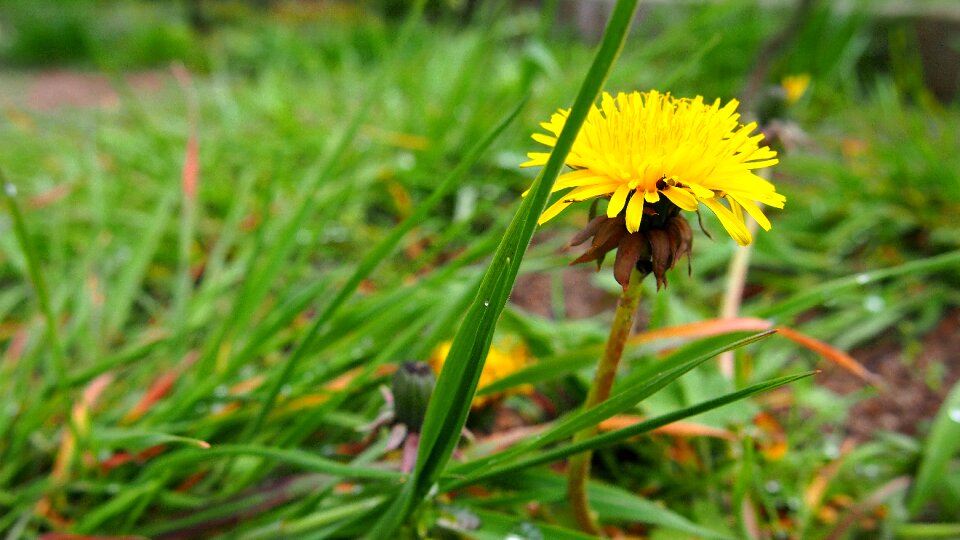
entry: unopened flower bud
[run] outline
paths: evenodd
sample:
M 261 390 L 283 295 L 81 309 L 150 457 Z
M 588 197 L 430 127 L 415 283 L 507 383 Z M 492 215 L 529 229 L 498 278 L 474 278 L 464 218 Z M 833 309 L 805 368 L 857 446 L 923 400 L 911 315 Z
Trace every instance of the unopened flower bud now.
M 396 422 L 406 425 L 410 432 L 420 432 L 426 412 L 430 397 L 436 382 L 435 376 L 429 365 L 423 362 L 403 362 L 394 374 L 392 382 L 392 391 L 394 399 L 394 414 Z

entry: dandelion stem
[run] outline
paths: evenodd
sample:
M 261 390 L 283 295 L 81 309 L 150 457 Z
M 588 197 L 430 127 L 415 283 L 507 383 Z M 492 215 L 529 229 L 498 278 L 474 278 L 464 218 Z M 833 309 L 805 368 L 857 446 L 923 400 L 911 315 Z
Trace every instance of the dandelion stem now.
M 589 409 L 606 400 L 609 396 L 626 341 L 630 334 L 642 289 L 641 284 L 646 274 L 634 269 L 631 274 L 627 288 L 623 292 L 619 300 L 603 355 L 599 361 L 593 383 L 588 393 L 584 409 Z M 586 488 L 589 477 L 592 452 L 587 451 L 579 454 L 571 458 L 568 470 L 568 495 L 576 522 L 581 529 L 592 534 L 600 533 L 588 504 Z M 596 427 L 577 432 L 574 436 L 574 443 L 581 442 L 595 435 Z

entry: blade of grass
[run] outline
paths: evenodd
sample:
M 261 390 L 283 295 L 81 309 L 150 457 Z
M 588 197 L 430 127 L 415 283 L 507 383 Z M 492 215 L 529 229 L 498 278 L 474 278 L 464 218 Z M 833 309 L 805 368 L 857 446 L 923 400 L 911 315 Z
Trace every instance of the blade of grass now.
M 153 460 L 141 474 L 143 478 L 155 477 L 155 471 L 172 470 L 223 456 L 254 456 L 279 461 L 305 470 L 346 478 L 377 480 L 394 480 L 404 477 L 400 472 L 344 464 L 319 457 L 312 453 L 300 450 L 282 449 L 264 446 L 239 444 L 241 445 L 220 445 L 200 450 L 184 450 Z
M 733 539 L 729 535 L 701 526 L 673 511 L 621 488 L 594 481 L 589 484 L 589 492 L 591 505 L 605 521 L 616 520 L 635 523 L 639 522 L 653 524 L 692 535 L 698 538 Z M 524 472 L 503 478 L 499 484 L 503 487 L 517 492 L 519 496 L 526 496 L 538 502 L 560 502 L 565 500 L 565 477 L 552 471 L 538 469 Z
M 481 540 L 501 540 L 507 538 L 522 538 L 517 533 L 520 526 L 531 526 L 542 534 L 542 538 L 549 538 L 553 540 L 588 540 L 596 538 L 578 531 L 514 516 L 507 515 L 483 509 L 471 508 L 470 513 L 476 515 L 480 520 L 481 525 L 477 528 L 468 529 L 456 527 L 454 523 L 441 522 L 439 526 L 450 531 L 459 533 L 472 539 Z
M 637 5 L 637 0 L 618 0 L 600 45 L 550 157 L 515 215 L 481 283 L 478 293 L 456 335 L 430 401 L 421 435 L 415 471 L 409 485 L 413 485 L 413 496 L 398 499 L 368 533 L 369 538 L 391 537 L 412 509 L 414 500 L 425 495 L 446 464 L 459 438 L 467 416 L 497 321 L 515 281 L 524 252 L 530 241 L 540 215 L 545 207 L 553 185 L 589 111 L 593 106 L 625 41 L 628 29 Z
M 695 343 L 677 352 L 657 364 L 656 373 L 646 380 L 627 387 L 596 407 L 575 413 L 557 422 L 549 429 L 508 450 L 473 461 L 452 467 L 448 474 L 459 476 L 469 476 L 471 472 L 487 469 L 495 465 L 569 436 L 580 430 L 594 425 L 608 418 L 632 408 L 635 404 L 652 395 L 695 367 L 718 354 L 744 346 L 769 336 L 769 332 L 740 339 L 729 336 L 720 336 Z
M 370 115 L 374 105 L 381 96 L 389 78 L 390 70 L 380 69 L 368 87 L 368 93 L 323 161 L 304 181 L 298 197 L 302 202 L 293 215 L 276 237 L 266 262 L 257 272 L 249 272 L 250 277 L 243 282 L 236 305 L 216 336 L 212 339 L 197 367 L 197 372 L 201 378 L 209 374 L 213 361 L 220 352 L 222 342 L 234 329 L 246 323 L 253 315 L 255 310 L 269 290 L 295 244 L 296 232 L 300 230 L 314 206 L 313 201 L 321 181 L 330 177 L 348 148 L 354 141 L 361 127 Z M 399 33 L 393 50 L 395 55 L 399 55 L 419 22 L 427 0 L 415 0 Z M 262 419 L 265 413 L 261 413 L 257 418 L 251 426 Z M 268 406 L 262 410 L 269 413 Z M 255 257 L 250 263 L 257 262 Z M 388 60 L 384 65 L 391 65 Z M 330 201 L 338 198 L 330 197 Z
M 560 171 L 586 117 L 593 105 L 623 45 L 637 4 L 636 0 L 619 0 L 614 8 L 603 39 L 549 159 L 521 205 L 490 265 L 473 304 L 456 336 L 429 406 L 422 433 L 415 480 L 421 493 L 434 481 L 449 458 L 465 422 L 494 329 L 516 277 L 522 257 L 546 203 L 553 184 Z
M 893 277 L 911 274 L 918 275 L 935 272 L 944 269 L 954 269 L 960 266 L 960 250 L 956 250 L 939 255 L 913 261 L 898 266 L 862 273 L 831 281 L 818 286 L 806 289 L 790 298 L 769 307 L 758 309 L 753 315 L 760 318 L 776 318 L 781 320 L 823 303 L 843 291 L 863 286 L 870 283 Z
M 315 339 L 334 313 L 353 295 L 359 285 L 377 266 L 382 260 L 394 252 L 399 246 L 399 240 L 424 219 L 443 198 L 478 160 L 519 113 L 526 101 L 525 97 L 482 139 L 468 151 L 464 158 L 437 187 L 433 193 L 375 246 L 367 254 L 341 289 L 317 317 L 298 346 L 284 364 L 278 376 L 271 382 L 260 410 L 246 430 L 247 435 L 257 432 L 274 405 L 281 387 L 286 384 L 295 367 L 312 349 Z
M 137 237 L 137 242 L 132 256 L 124 266 L 124 270 L 115 280 L 110 294 L 106 300 L 106 328 L 107 336 L 115 336 L 126 323 L 135 300 L 148 269 L 160 245 L 161 240 L 167 228 L 168 221 L 171 215 L 176 193 L 171 190 L 166 192 L 157 204 L 154 211 L 145 224 L 144 229 Z
M 924 445 L 921 461 L 907 503 L 907 508 L 911 516 L 916 517 L 921 511 L 939 485 L 944 481 L 949 461 L 960 451 L 960 383 L 957 383 L 943 402 Z
M 16 199 L 17 191 L 15 185 L 8 180 L 2 170 L 0 170 L 0 181 L 7 207 L 13 221 L 14 232 L 26 260 L 29 276 L 37 296 L 37 300 L 44 317 L 50 350 L 50 364 L 47 368 L 45 379 L 48 387 L 55 386 L 64 386 L 66 382 L 66 358 L 59 332 L 58 324 L 50 302 L 49 292 L 40 265 L 36 249 L 27 230 L 25 221 Z
M 543 453 L 497 467 L 481 468 L 476 474 L 468 474 L 463 477 L 441 483 L 440 490 L 445 492 L 467 486 L 482 480 L 515 472 L 539 465 L 554 462 L 577 453 L 607 447 L 635 436 L 643 434 L 664 426 L 729 404 L 749 397 L 796 381 L 811 376 L 814 372 L 787 376 L 756 384 L 732 393 L 619 429 L 601 434 L 580 442 L 563 445 Z

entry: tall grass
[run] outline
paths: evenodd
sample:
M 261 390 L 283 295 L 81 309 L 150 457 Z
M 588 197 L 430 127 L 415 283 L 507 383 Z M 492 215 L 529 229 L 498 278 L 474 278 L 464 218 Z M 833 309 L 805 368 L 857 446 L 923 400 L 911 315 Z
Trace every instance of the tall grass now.
M 0 165 L 10 185 L 0 223 L 0 528 L 8 538 L 32 537 L 47 531 L 179 538 L 224 535 L 241 538 L 318 537 L 406 534 L 579 538 L 564 513 L 561 477 L 550 469 L 578 451 L 598 451 L 591 501 L 606 524 L 703 537 L 743 537 L 761 529 L 817 537 L 835 529 L 816 514 L 840 493 L 865 504 L 879 491 L 892 511 L 877 518 L 882 529 L 921 530 L 910 518 L 957 519 L 929 493 L 952 493 L 936 474 L 953 458 L 948 420 L 939 420 L 930 441 L 880 438 L 838 457 L 820 432 L 842 421 L 827 392 L 805 377 L 814 357 L 781 338 L 722 332 L 701 341 L 686 337 L 635 342 L 627 349 L 622 383 L 608 404 L 585 412 L 576 407 L 603 339 L 607 313 L 583 320 L 543 319 L 507 302 L 517 275 L 538 273 L 558 281 L 568 256 L 555 253 L 577 218 L 564 216 L 528 246 L 563 152 L 537 181 L 518 168 L 537 120 L 562 105 L 581 112 L 601 88 L 641 90 L 667 80 L 675 93 L 730 96 L 741 83 L 753 49 L 772 28 L 751 4 L 652 12 L 612 64 L 630 17 L 631 2 L 620 2 L 600 49 L 571 39 L 537 14 L 482 12 L 475 27 L 425 23 L 415 9 L 405 25 L 355 12 L 333 22 L 308 19 L 297 27 L 272 19 L 240 21 L 205 38 L 208 72 L 191 75 L 197 113 L 191 117 L 188 93 L 171 77 L 157 94 L 126 92 L 117 107 L 38 114 L 15 103 L 6 109 Z M 892 329 L 916 337 L 957 304 L 957 250 L 950 146 L 957 140 L 956 107 L 933 111 L 908 104 L 889 81 L 827 90 L 816 82 L 857 66 L 838 62 L 814 73 L 815 88 L 790 114 L 802 119 L 813 143 L 785 155 L 781 181 L 790 203 L 757 245 L 744 312 L 791 326 L 847 350 Z M 402 475 L 386 431 L 363 431 L 386 407 L 380 389 L 398 361 L 425 359 L 438 342 L 453 338 L 455 347 L 437 388 L 414 473 Z M 500 383 L 500 390 L 533 383 L 537 397 L 514 396 L 504 406 L 536 431 L 500 450 L 467 415 L 487 347 L 496 335 L 517 336 L 537 352 L 538 363 Z M 653 329 L 715 317 L 732 245 L 697 234 L 692 278 L 678 274 L 643 310 Z M 753 425 L 754 416 L 772 406 L 750 397 L 792 382 L 791 450 L 779 461 L 763 454 L 771 436 Z M 662 435 L 636 438 L 683 418 L 726 431 L 734 440 Z M 646 418 L 574 445 L 569 436 L 583 427 L 640 415 Z M 710 360 L 717 353 L 739 347 L 740 380 L 725 381 Z M 867 31 L 852 18 L 837 30 L 837 47 L 856 52 L 847 36 Z M 920 467 L 922 484 L 910 497 L 896 479 Z M 600 295 L 618 285 L 600 273 L 589 284 Z M 818 477 L 826 482 L 822 499 L 802 499 Z M 843 154 L 844 139 L 864 143 L 856 156 Z M 479 434 L 477 443 L 461 442 L 464 422 Z M 731 22 L 749 20 L 751 32 L 730 32 Z M 776 519 L 779 511 L 791 515 L 793 530 Z M 696 61 L 676 62 L 679 49 Z M 691 31 L 705 39 L 691 46 Z

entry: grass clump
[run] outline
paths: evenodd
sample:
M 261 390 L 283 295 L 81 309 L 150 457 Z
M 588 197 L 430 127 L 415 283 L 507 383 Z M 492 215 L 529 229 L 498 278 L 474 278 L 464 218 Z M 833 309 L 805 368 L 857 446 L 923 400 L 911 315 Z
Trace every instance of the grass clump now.
M 57 61 L 121 69 L 183 59 L 194 75 L 169 75 L 153 94 L 123 88 L 115 106 L 38 113 L 19 101 L 6 108 L 0 166 L 15 189 L 0 222 L 0 527 L 13 539 L 57 532 L 165 537 L 358 537 L 376 526 L 414 536 L 581 538 L 566 510 L 562 476 L 552 468 L 585 449 L 595 452 L 589 501 L 610 533 L 711 537 L 866 537 L 952 525 L 951 449 L 950 424 L 861 441 L 845 438 L 846 406 L 875 391 L 866 388 L 840 399 L 820 379 L 802 378 L 821 354 L 832 360 L 886 335 L 894 348 L 909 347 L 957 309 L 957 224 L 957 106 L 911 99 L 890 77 L 857 82 L 860 37 L 869 31 L 869 14 L 845 19 L 822 50 L 789 49 L 768 81 L 802 68 L 811 74 L 812 89 L 785 112 L 807 135 L 783 153 L 778 182 L 790 203 L 773 217 L 775 239 L 758 234 L 741 312 L 761 319 L 717 321 L 733 244 L 694 230 L 694 273 L 672 272 L 669 289 L 655 297 L 649 282 L 640 316 L 647 326 L 628 341 L 612 399 L 587 412 L 580 408 L 611 312 L 580 319 L 534 315 L 538 302 L 557 315 L 579 298 L 564 282 L 563 228 L 581 228 L 584 217 L 568 211 L 527 246 L 539 209 L 519 198 L 535 178 L 517 166 L 535 145 L 527 136 L 548 111 L 571 104 L 586 76 L 595 47 L 571 37 L 539 13 L 480 10 L 470 25 L 382 18 L 348 5 L 313 12 L 252 11 L 199 37 L 165 7 L 126 2 L 123 9 L 167 13 L 170 35 L 131 25 L 123 41 L 104 41 L 99 3 L 60 12 L 82 39 Z M 736 3 L 671 11 L 652 8 L 627 42 L 604 87 L 627 91 L 665 84 L 678 96 L 734 97 L 746 80 L 758 47 L 777 30 L 757 5 Z M 406 477 L 389 430 L 374 423 L 389 408 L 381 390 L 401 360 L 425 360 L 459 329 L 462 358 L 438 388 L 448 408 L 427 419 L 421 466 Z M 467 419 L 473 438 L 459 439 L 464 414 L 491 340 L 523 343 L 537 360 L 480 393 L 507 393 Z M 515 277 L 547 284 L 535 303 L 506 303 Z M 605 306 L 620 285 L 603 272 L 581 287 Z M 35 67 L 42 46 L 21 40 L 7 54 Z M 806 344 L 760 333 L 779 324 L 825 344 Z M 711 359 L 736 348 L 737 376 L 728 380 Z M 108 43 L 141 43 L 107 61 L 97 51 Z M 596 426 L 600 434 L 572 443 L 572 433 Z M 497 299 L 504 303 L 502 316 L 484 315 Z M 917 496 L 904 483 L 919 470 Z M 705 213 L 705 229 L 719 233 L 721 226 Z M 748 31 L 730 31 L 736 21 L 748 21 Z M 678 64 L 678 50 L 695 60 Z

